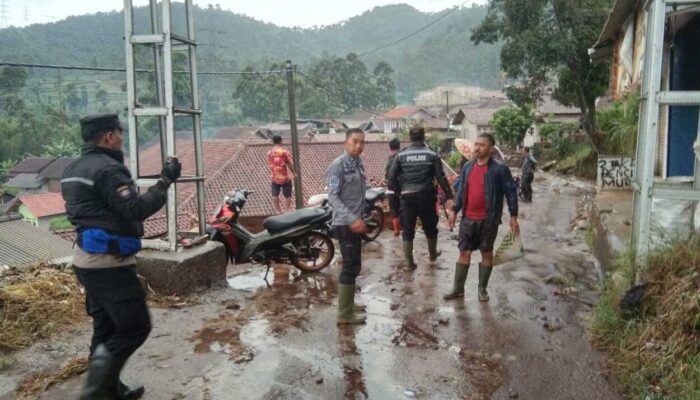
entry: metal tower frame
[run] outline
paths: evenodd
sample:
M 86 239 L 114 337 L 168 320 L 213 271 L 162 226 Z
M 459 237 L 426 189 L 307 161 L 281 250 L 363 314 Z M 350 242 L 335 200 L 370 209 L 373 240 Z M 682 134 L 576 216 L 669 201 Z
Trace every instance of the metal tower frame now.
M 182 176 L 177 182 L 195 182 L 198 202 L 199 233 L 203 235 L 205 231 L 205 209 L 201 127 L 201 112 L 199 103 L 196 58 L 196 47 L 192 0 L 185 0 L 185 9 L 187 36 L 180 36 L 173 33 L 170 0 L 161 0 L 161 29 L 158 19 L 158 5 L 156 0 L 150 0 L 151 34 L 134 35 L 133 0 L 124 0 L 125 39 L 129 137 L 130 170 L 138 187 L 147 187 L 156 184 L 158 177 L 139 175 L 138 117 L 159 117 L 161 152 L 161 162 L 164 163 L 167 157 L 176 156 L 175 115 L 192 117 L 195 154 L 195 176 Z M 156 105 L 143 105 L 138 103 L 136 88 L 135 45 L 149 45 L 153 48 L 156 101 Z M 190 74 L 191 108 L 179 108 L 174 106 L 173 79 L 173 52 L 184 48 L 188 55 L 188 70 L 183 72 Z M 144 247 L 162 250 L 176 251 L 177 247 L 177 217 L 178 207 L 176 193 L 176 184 L 169 187 L 166 210 L 167 216 L 167 241 L 157 239 L 143 241 Z
M 655 181 L 654 177 L 655 159 L 657 152 L 660 107 L 675 105 L 700 106 L 700 91 L 661 91 L 665 25 L 668 8 L 673 12 L 675 7 L 700 6 L 700 0 L 647 0 L 645 6 L 647 13 L 647 23 L 640 109 L 639 130 L 637 143 L 635 180 L 633 184 L 634 196 L 632 244 L 637 256 L 637 263 L 643 262 L 651 247 L 651 225 L 653 199 L 663 199 L 693 201 L 700 201 L 700 164 L 695 157 L 694 182 L 692 187 Z M 639 281 L 639 269 L 637 269 L 635 280 Z M 693 208 L 693 219 L 695 212 L 697 202 Z

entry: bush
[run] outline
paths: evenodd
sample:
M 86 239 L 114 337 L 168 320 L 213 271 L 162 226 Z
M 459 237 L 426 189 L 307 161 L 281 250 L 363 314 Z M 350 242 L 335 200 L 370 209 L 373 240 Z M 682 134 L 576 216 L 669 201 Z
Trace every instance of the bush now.
M 602 109 L 597 112 L 597 121 L 601 146 L 600 150 L 602 154 L 611 155 L 633 155 L 635 151 L 639 114 L 640 95 L 638 91 L 633 91 L 625 97 L 612 103 L 608 108 Z
M 629 398 L 667 399 L 687 400 L 700 398 L 700 236 L 687 239 L 675 239 L 658 247 L 649 254 L 642 276 L 647 285 L 639 312 L 636 316 L 624 316 L 620 308 L 620 300 L 633 280 L 635 257 L 629 252 L 619 256 L 614 264 L 612 273 L 607 279 L 604 293 L 594 312 L 590 327 L 597 345 L 611 354 L 611 370 Z

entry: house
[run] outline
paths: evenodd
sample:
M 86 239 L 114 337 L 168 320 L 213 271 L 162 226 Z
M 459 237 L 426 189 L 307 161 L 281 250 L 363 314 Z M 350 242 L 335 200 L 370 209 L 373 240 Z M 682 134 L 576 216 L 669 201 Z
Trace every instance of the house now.
M 19 266 L 44 261 L 52 261 L 73 255 L 72 243 L 42 230 L 31 224 L 24 221 L 20 214 L 11 214 L 0 217 L 0 267 L 7 266 Z
M 597 42 L 588 52 L 593 62 L 609 61 L 611 65 L 610 92 L 613 99 L 617 99 L 634 90 L 638 90 L 642 81 L 646 34 L 647 12 L 640 2 L 631 0 L 616 0 Z M 667 16 L 666 31 L 661 69 L 661 91 L 700 91 L 700 15 L 689 5 L 678 5 L 675 11 Z M 658 127 L 655 175 L 662 179 L 674 177 L 692 177 L 694 173 L 695 158 L 693 150 L 693 145 L 698 136 L 698 106 L 661 106 Z
M 61 158 L 30 157 L 23 160 L 10 170 L 8 176 L 11 178 L 3 185 L 17 189 L 19 194 L 27 195 L 48 192 L 60 193 L 60 180 L 65 169 L 69 165 L 75 160 L 71 158 Z
M 438 106 L 443 108 L 448 104 L 468 104 L 476 102 L 480 100 L 492 98 L 497 98 L 506 99 L 505 94 L 499 90 L 488 90 L 478 87 L 470 86 L 459 84 L 446 84 L 418 92 L 414 100 L 415 105 L 428 107 L 433 106 Z
M 461 107 L 452 120 L 452 125 L 456 127 L 460 132 L 460 137 L 468 139 L 473 142 L 474 142 L 481 133 L 490 133 L 491 129 L 490 122 L 494 114 L 499 108 L 488 107 L 484 108 L 480 107 Z
M 238 127 L 230 127 L 220 128 L 212 135 L 210 139 L 242 140 L 248 140 L 254 138 L 255 133 L 259 128 L 255 126 L 240 126 Z
M 345 114 L 340 116 L 335 119 L 337 121 L 342 121 L 349 129 L 354 128 L 361 128 L 365 127 L 369 123 L 382 115 L 382 111 L 378 111 L 366 110 L 362 109 L 349 114 Z M 366 132 L 368 130 L 362 129 Z
M 550 95 L 546 95 L 534 110 L 535 118 L 535 124 L 531 134 L 525 135 L 524 142 L 524 146 L 531 146 L 541 141 L 540 134 L 540 124 L 545 123 L 561 124 L 566 123 L 579 124 L 582 114 L 579 108 L 565 106 L 553 99 Z
M 61 193 L 49 193 L 51 192 L 32 195 L 19 196 L 20 205 L 18 211 L 24 221 L 28 222 L 46 232 L 57 229 L 64 229 L 71 226 L 66 217 L 65 203 Z
M 32 174 L 37 174 L 44 170 L 47 166 L 57 159 L 53 157 L 27 157 L 15 165 L 8 173 L 8 177 L 11 178 L 23 173 Z
M 303 118 L 305 119 L 297 119 L 297 126 L 299 131 L 299 125 L 307 124 L 311 124 L 313 127 L 313 132 L 323 134 L 332 133 L 343 132 L 349 129 L 348 125 L 344 122 L 340 120 L 336 120 L 332 118 L 325 118 L 309 119 Z M 288 124 L 291 122 L 286 118 L 282 123 Z
M 279 123 L 272 123 L 259 127 L 255 133 L 259 138 L 269 140 L 275 135 L 280 135 L 282 138 L 291 139 L 291 128 L 289 122 L 281 122 Z M 297 133 L 299 138 L 306 138 L 307 140 L 317 131 L 312 123 L 297 123 Z
M 39 173 L 19 173 L 7 181 L 3 186 L 10 188 L 15 189 L 19 195 L 28 195 L 48 192 L 48 185 L 45 179 L 42 178 Z
M 420 121 L 425 119 L 434 118 L 436 115 L 428 110 L 424 107 L 416 106 L 405 106 L 401 107 L 397 107 L 385 113 L 382 117 L 384 120 L 384 133 L 395 133 L 405 128 L 408 128 Z

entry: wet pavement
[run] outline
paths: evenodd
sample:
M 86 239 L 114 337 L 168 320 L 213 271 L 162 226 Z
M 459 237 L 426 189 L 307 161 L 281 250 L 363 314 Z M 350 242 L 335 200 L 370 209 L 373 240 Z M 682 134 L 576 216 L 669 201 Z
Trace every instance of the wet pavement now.
M 478 255 L 472 263 L 465 300 L 446 302 L 440 297 L 451 288 L 457 243 L 441 221 L 440 243 L 443 253 L 437 262 L 429 265 L 425 238 L 418 234 L 415 247 L 419 269 L 412 273 L 403 268 L 401 242 L 385 230 L 378 241 L 364 245 L 364 264 L 356 300 L 368 305 L 367 325 L 336 328 L 335 318 L 337 262 L 320 274 L 302 275 L 291 267 L 279 266 L 270 272 L 270 288 L 262 279 L 264 267 L 240 266 L 230 268 L 229 287 L 202 294 L 195 305 L 181 309 L 153 309 L 154 328 L 151 337 L 132 359 L 123 374 L 126 381 L 146 384 L 146 399 L 572 399 L 621 399 L 605 376 L 604 357 L 590 348 L 582 324 L 595 299 L 599 272 L 591 252 L 584 242 L 584 232 L 571 227 L 578 199 L 593 188 L 564 178 L 540 177 L 535 182 L 535 203 L 521 205 L 521 224 L 526 257 L 495 267 L 490 284 L 491 302 L 479 303 L 476 296 Z M 49 390 L 41 399 L 76 398 L 83 376 Z M 87 324 L 81 333 L 64 339 L 71 348 L 87 347 Z M 31 349 L 19 359 L 30 359 Z

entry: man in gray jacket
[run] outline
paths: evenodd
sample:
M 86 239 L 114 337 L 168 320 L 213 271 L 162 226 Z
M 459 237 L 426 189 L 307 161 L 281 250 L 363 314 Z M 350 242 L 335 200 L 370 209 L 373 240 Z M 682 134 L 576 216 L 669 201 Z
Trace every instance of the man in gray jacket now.
M 361 267 L 361 234 L 367 231 L 367 226 L 363 218 L 365 204 L 366 174 L 360 156 L 363 152 L 365 135 L 362 130 L 354 128 L 346 131 L 345 152 L 331 163 L 326 172 L 326 179 L 329 203 L 333 209 L 332 222 L 335 237 L 339 240 L 342 259 L 342 266 L 338 286 L 338 309 L 337 324 L 361 324 L 365 322 L 365 317 L 356 315 L 354 311 L 365 311 L 366 307 L 355 303 L 354 299 L 356 278 L 359 274 Z

